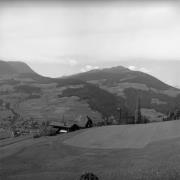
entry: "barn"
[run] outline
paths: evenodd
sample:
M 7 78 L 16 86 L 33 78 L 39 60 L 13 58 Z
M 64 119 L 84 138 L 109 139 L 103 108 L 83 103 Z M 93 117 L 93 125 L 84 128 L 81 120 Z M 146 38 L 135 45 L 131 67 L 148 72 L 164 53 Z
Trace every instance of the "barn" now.
M 64 123 L 60 122 L 52 122 L 48 125 L 50 126 L 57 129 L 57 132 L 63 131 L 68 132 L 76 131 L 77 130 L 87 128 L 93 127 L 93 122 L 91 118 L 87 116 L 87 120 L 86 121 L 82 121 L 68 122 Z
M 50 123 L 49 126 L 50 126 L 57 129 L 57 133 L 61 132 L 59 131 L 69 132 L 71 128 L 71 125 L 60 122 L 54 122 L 54 121 Z

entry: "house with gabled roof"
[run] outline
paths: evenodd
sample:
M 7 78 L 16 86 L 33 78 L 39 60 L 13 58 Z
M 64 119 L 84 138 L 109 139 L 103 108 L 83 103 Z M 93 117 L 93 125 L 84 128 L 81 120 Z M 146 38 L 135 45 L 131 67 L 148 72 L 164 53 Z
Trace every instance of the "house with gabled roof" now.
M 92 119 L 88 116 L 86 116 L 87 118 L 87 120 L 85 120 L 81 118 L 78 120 L 73 121 L 61 122 L 54 121 L 49 124 L 49 126 L 53 126 L 51 127 L 56 128 L 59 129 L 56 131 L 59 131 L 64 130 L 68 132 L 75 131 L 81 129 L 93 127 L 93 123 Z

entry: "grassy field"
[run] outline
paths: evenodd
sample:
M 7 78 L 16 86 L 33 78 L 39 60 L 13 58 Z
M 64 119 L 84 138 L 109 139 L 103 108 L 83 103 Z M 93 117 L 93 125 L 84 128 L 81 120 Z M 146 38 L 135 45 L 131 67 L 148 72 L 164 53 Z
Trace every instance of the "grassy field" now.
M 146 146 L 148 144 L 155 141 L 165 140 L 180 137 L 180 120 L 176 120 L 178 121 L 170 121 L 154 123 L 145 124 L 127 125 L 106 126 L 102 127 L 94 128 L 90 129 L 71 138 L 66 140 L 65 143 L 69 145 L 78 146 L 76 147 L 95 148 L 103 148 L 107 149 L 120 148 L 142 148 Z
M 172 132 L 178 132 L 180 123 L 178 121 L 174 121 L 175 125 L 163 123 L 162 128 L 165 129 L 163 136 L 166 134 L 166 138 L 160 138 L 155 141 L 148 141 L 148 143 L 143 146 L 136 148 L 132 147 L 126 148 L 115 148 L 109 149 L 101 148 L 85 148 L 68 145 L 67 142 L 79 136 L 84 136 L 84 133 L 94 132 L 97 128 L 89 130 L 75 131 L 77 132 L 57 136 L 55 137 L 44 137 L 37 139 L 31 139 L 19 141 L 16 143 L 10 143 L 7 145 L 2 145 L 0 149 L 0 179 L 5 180 L 78 180 L 80 176 L 83 172 L 90 171 L 94 173 L 102 180 L 137 180 L 141 179 L 160 180 L 167 180 L 180 179 L 180 136 L 173 136 Z M 161 132 L 159 132 L 160 136 L 153 132 L 153 138 L 162 137 Z M 137 139 L 138 144 L 142 139 Z M 167 131 L 166 126 L 170 129 Z M 146 134 L 145 129 L 143 134 Z M 119 137 L 120 142 L 122 137 Z M 136 134 L 137 131 L 133 132 Z

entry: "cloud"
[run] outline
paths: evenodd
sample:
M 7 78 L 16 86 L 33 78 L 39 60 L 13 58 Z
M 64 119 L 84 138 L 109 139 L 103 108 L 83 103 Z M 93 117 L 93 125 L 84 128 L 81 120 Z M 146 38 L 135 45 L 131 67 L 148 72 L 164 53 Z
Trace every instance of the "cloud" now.
M 70 66 L 76 66 L 78 64 L 77 60 L 73 59 L 69 59 L 68 62 Z
M 146 73 L 150 73 L 150 70 L 144 67 L 141 67 L 139 68 L 135 66 L 130 66 L 127 68 L 133 71 L 140 71 Z
M 140 57 L 150 59 L 180 59 L 180 52 L 178 47 L 180 46 L 180 37 L 179 33 L 180 27 L 180 20 L 179 11 L 176 10 L 177 6 L 166 4 L 162 5 L 153 5 L 137 4 L 136 6 L 130 5 L 124 5 L 112 4 L 112 6 L 106 5 L 102 7 L 85 5 L 81 6 L 65 6 L 61 5 L 43 6 L 8 6 L 8 5 L 0 7 L 1 11 L 0 16 L 1 21 L 0 26 L 1 31 L 0 36 L 1 41 L 0 46 L 0 56 L 12 59 L 22 59 L 26 61 L 27 57 L 35 60 L 33 61 L 52 61 L 54 56 L 70 56 L 77 55 L 100 58 L 102 59 L 123 58 L 138 58 Z
M 133 71 L 137 70 L 136 69 L 136 67 L 134 66 L 130 66 L 127 68 Z
M 145 73 L 149 73 L 151 71 L 146 68 L 143 67 L 138 70 Z
M 99 69 L 99 67 L 97 66 L 87 65 L 84 67 L 79 71 L 84 72 L 85 72 L 95 69 Z

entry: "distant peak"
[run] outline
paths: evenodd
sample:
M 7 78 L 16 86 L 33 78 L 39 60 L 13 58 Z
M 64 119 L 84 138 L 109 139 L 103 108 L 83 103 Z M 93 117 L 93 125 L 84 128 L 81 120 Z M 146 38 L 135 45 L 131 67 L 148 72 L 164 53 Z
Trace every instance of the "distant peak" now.
M 16 69 L 15 69 L 11 66 L 5 61 L 0 60 L 0 75 L 12 75 L 17 73 Z
M 7 63 L 13 67 L 15 69 L 17 69 L 15 70 L 19 73 L 36 73 L 29 67 L 30 66 L 25 63 L 20 61 L 8 61 Z
M 116 66 L 114 67 L 106 68 L 102 69 L 102 71 L 111 72 L 117 73 L 122 72 L 127 72 L 131 71 L 127 68 L 123 66 Z
M 112 67 L 111 69 L 123 70 L 127 70 L 129 69 L 123 66 L 114 66 L 116 67 Z
M 127 68 L 122 66 L 113 66 L 115 67 L 110 67 L 102 68 L 94 69 L 84 72 L 81 73 L 84 74 L 90 74 L 88 73 L 92 74 L 90 73 L 102 72 L 117 73 L 127 72 L 131 71 Z

